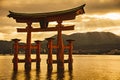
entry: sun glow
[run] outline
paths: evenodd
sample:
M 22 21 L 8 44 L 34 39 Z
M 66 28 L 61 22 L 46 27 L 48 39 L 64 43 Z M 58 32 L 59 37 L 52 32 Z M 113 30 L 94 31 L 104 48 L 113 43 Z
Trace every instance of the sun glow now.
M 75 25 L 76 23 L 77 22 L 69 21 L 65 21 L 61 24 L 66 25 Z M 53 27 L 53 25 L 56 26 L 57 24 L 57 22 L 49 22 L 51 23 L 48 25 Z
M 107 19 L 116 20 L 120 20 L 120 13 L 108 13 L 106 14 L 101 14 L 103 15 L 98 14 L 88 15 L 84 15 L 84 17 L 94 18 L 101 19 Z
M 3 40 L 4 38 L 4 34 L 2 33 L 0 33 L 0 39 Z
M 120 14 L 116 13 L 109 13 L 102 16 L 105 16 L 103 17 L 114 20 L 119 20 L 120 18 Z

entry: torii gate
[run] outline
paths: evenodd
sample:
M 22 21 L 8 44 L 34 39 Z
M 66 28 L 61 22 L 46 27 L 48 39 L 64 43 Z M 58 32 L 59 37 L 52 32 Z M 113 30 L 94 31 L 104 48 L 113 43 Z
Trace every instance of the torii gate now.
M 54 12 L 42 13 L 36 13 L 32 14 L 26 13 L 17 13 L 9 11 L 11 13 L 7 16 L 10 17 L 11 17 L 17 21 L 15 22 L 22 23 L 27 23 L 27 27 L 25 28 L 17 28 L 17 32 L 27 32 L 26 46 L 24 46 L 26 50 L 25 57 L 25 61 L 24 59 L 25 65 L 25 69 L 30 70 L 31 68 L 31 51 L 32 47 L 31 42 L 31 33 L 34 32 L 43 32 L 52 31 L 56 31 L 58 32 L 57 41 L 57 45 L 55 46 L 52 45 L 52 40 L 54 39 L 50 38 L 46 40 L 48 40 L 48 46 L 49 50 L 47 64 L 48 62 L 48 69 L 52 69 L 52 63 L 57 63 L 57 69 L 60 70 L 64 70 L 64 62 L 69 62 L 70 64 L 69 63 L 69 68 L 72 69 L 72 40 L 68 40 L 69 44 L 69 46 L 64 46 L 63 43 L 62 35 L 62 31 L 67 30 L 74 30 L 74 25 L 68 26 L 61 25 L 63 24 L 61 23 L 65 20 L 71 20 L 75 19 L 75 18 L 77 15 L 85 13 L 84 10 L 84 8 L 85 4 L 80 6 L 79 6 L 75 8 L 67 10 Z M 69 48 L 69 60 L 65 61 L 64 60 L 64 48 Z M 58 52 L 57 53 L 57 60 L 55 61 L 52 60 L 52 49 L 55 48 L 56 48 Z M 17 56 L 17 51 L 14 55 L 13 64 L 14 62 L 14 70 L 17 70 L 17 61 L 18 63 Z M 53 21 L 57 21 L 58 25 L 57 23 L 56 27 L 48 27 L 48 23 Z M 31 26 L 33 22 L 38 23 L 36 22 L 40 23 L 40 28 L 34 28 Z M 40 53 L 39 48 L 38 47 L 38 57 Z M 17 43 L 19 40 L 14 39 L 15 42 Z M 39 42 L 38 40 L 37 42 Z M 23 61 L 22 59 L 21 61 Z M 39 43 L 38 44 L 39 46 Z M 18 46 L 17 47 L 18 49 Z

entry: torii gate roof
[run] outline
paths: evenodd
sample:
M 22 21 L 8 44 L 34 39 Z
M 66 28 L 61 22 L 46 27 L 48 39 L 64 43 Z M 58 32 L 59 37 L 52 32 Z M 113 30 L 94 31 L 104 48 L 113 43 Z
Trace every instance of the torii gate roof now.
M 84 10 L 84 8 L 85 4 L 84 4 L 80 6 L 78 6 L 78 7 L 66 10 L 53 12 L 41 13 L 18 13 L 10 11 L 9 10 L 9 14 L 8 17 L 12 17 L 12 18 L 16 19 L 17 22 L 23 22 L 21 23 L 28 22 L 34 22 L 47 21 L 48 22 L 62 20 L 70 20 L 75 19 L 75 15 L 76 17 L 77 15 L 85 13 Z

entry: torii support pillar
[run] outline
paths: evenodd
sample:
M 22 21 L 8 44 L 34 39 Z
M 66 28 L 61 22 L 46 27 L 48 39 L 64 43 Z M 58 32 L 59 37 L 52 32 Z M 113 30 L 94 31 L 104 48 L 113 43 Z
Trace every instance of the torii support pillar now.
M 12 39 L 13 42 L 14 40 L 14 47 L 13 45 L 14 50 L 14 54 L 13 63 L 13 67 L 14 71 L 17 71 L 18 69 L 18 58 L 19 46 L 18 41 L 19 43 L 20 39 Z
M 68 62 L 68 66 L 69 70 L 72 70 L 73 68 L 73 64 L 72 66 L 73 61 L 72 57 L 73 47 L 73 41 L 75 41 L 70 39 L 68 40 L 67 40 L 69 44 L 68 43 L 69 47 L 69 52 L 68 56 L 69 54 Z
M 47 65 L 48 72 L 50 69 L 50 72 L 53 68 L 52 63 L 53 63 L 52 56 L 53 42 L 54 38 L 48 38 L 45 40 L 48 40 L 48 57 L 47 61 L 48 67 Z
M 27 26 L 28 25 L 26 28 L 27 30 L 27 38 L 26 43 L 27 41 L 26 47 L 25 60 L 25 70 L 31 70 L 31 33 L 32 25 L 31 27 L 32 23 L 33 22 L 27 22 Z
M 41 62 L 40 56 L 40 52 L 41 48 L 40 50 L 41 45 L 41 41 L 37 40 L 38 41 L 35 41 L 37 49 L 36 50 L 36 69 L 39 70 L 40 68 L 40 60 Z

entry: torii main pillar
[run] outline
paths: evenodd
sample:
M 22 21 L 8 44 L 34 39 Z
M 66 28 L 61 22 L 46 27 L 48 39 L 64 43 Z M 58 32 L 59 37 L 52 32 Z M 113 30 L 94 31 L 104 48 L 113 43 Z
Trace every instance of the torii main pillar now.
M 62 21 L 61 20 L 56 22 L 59 24 L 55 27 L 58 27 L 57 43 L 58 49 L 57 52 L 58 50 L 57 55 L 57 70 L 64 70 L 64 46 L 62 36 L 62 32 L 61 27 L 65 27 L 62 25 Z
M 31 33 L 32 25 L 31 27 L 32 22 L 27 22 L 27 26 L 26 29 L 28 30 L 27 33 L 26 45 L 25 58 L 25 70 L 30 70 L 31 68 Z

